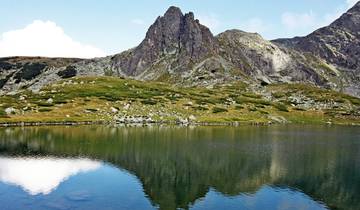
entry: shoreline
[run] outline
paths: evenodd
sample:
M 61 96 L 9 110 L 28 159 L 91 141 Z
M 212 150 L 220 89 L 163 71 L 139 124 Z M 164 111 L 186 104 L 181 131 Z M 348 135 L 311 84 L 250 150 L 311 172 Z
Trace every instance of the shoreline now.
M 242 126 L 260 126 L 283 125 L 327 125 L 332 126 L 330 125 L 349 126 L 360 126 L 360 123 L 301 123 L 296 123 L 292 122 L 280 123 L 268 122 L 270 123 L 262 122 L 191 122 L 187 123 L 169 122 L 156 122 L 148 123 L 150 122 L 138 123 L 130 123 L 132 122 L 124 123 L 118 123 L 110 121 L 63 121 L 61 122 L 57 121 L 52 122 L 0 122 L 0 128 L 15 127 L 35 127 L 40 126 L 38 127 L 45 126 L 70 126 L 93 125 L 107 125 L 130 126 L 138 126 L 161 125 L 166 125 L 189 126 L 235 126 L 233 127 Z
M 73 121 L 69 121 L 59 122 L 53 121 L 55 122 L 13 122 L 1 123 L 0 121 L 0 128 L 3 127 L 22 127 L 41 126 L 68 126 L 87 125 L 94 125 L 109 124 L 108 122 L 96 121 L 77 121 L 79 122 Z

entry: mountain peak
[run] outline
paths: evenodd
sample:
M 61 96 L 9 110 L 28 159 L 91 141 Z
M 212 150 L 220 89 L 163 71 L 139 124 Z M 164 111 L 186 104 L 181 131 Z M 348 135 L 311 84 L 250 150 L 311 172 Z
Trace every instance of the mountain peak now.
M 165 57 L 177 56 L 178 58 L 175 63 L 167 64 L 172 70 L 182 71 L 188 68 L 191 63 L 195 63 L 214 53 L 217 49 L 217 41 L 208 28 L 200 24 L 198 20 L 195 20 L 194 12 L 189 12 L 184 15 L 179 7 L 172 6 L 165 12 L 164 16 L 158 17 L 154 23 L 149 28 L 145 38 L 140 45 L 131 52 L 134 55 L 130 57 L 115 56 L 115 65 L 120 67 L 125 70 L 127 74 L 136 76 L 141 74 L 151 68 L 153 64 Z
M 180 8 L 175 6 L 171 6 L 171 8 L 170 6 L 166 12 L 165 11 L 164 17 L 175 16 L 183 16 L 183 14 Z

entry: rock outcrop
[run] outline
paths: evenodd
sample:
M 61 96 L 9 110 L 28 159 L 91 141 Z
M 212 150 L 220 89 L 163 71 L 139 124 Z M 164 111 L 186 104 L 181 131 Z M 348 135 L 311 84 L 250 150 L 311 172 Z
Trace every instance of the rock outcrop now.
M 34 90 L 39 88 L 45 85 L 59 80 L 63 78 L 69 77 L 69 73 L 70 65 L 81 61 L 81 59 L 73 58 L 54 58 L 32 57 L 13 57 L 9 58 L 0 58 L 0 94 L 9 93 L 14 93 L 20 90 L 28 88 Z M 76 71 L 75 69 L 71 72 L 71 76 L 76 76 Z
M 217 35 L 220 45 L 220 53 L 223 58 L 234 65 L 250 78 L 254 79 L 263 83 L 281 83 L 304 82 L 316 84 L 322 86 L 335 87 L 336 85 L 329 82 L 330 78 L 334 79 L 335 72 L 326 70 L 332 68 L 323 61 L 314 57 L 305 56 L 297 51 L 278 46 L 264 39 L 258 33 L 249 33 L 237 30 L 230 30 Z

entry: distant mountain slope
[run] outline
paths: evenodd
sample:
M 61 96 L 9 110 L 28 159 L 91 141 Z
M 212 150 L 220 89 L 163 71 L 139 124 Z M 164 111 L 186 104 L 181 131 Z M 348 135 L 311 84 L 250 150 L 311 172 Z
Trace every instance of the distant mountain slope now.
M 61 79 L 72 77 L 77 74 L 76 69 L 72 68 L 71 65 L 78 62 L 82 60 L 77 58 L 55 58 L 33 57 L 13 57 L 9 58 L 0 58 L 0 86 L 1 90 L 0 93 L 6 93 L 22 89 L 39 87 L 39 88 L 46 84 L 57 81 Z
M 334 65 L 341 71 L 345 78 L 344 85 L 344 89 L 348 92 L 356 95 L 360 95 L 360 1 L 356 5 L 331 24 L 329 26 L 319 29 L 305 37 L 296 37 L 292 39 L 278 39 L 273 42 L 281 44 L 284 46 L 305 52 L 311 53 L 311 54 L 321 58 Z
M 223 58 L 237 67 L 250 77 L 262 82 L 269 83 L 284 83 L 303 82 L 310 83 L 325 87 L 336 87 L 336 84 L 329 82 L 338 80 L 333 77 L 338 74 L 332 67 L 326 64 L 326 62 L 313 56 L 303 54 L 293 50 L 278 46 L 264 39 L 258 34 L 248 33 L 237 30 L 229 30 L 217 36 L 220 44 L 220 53 Z

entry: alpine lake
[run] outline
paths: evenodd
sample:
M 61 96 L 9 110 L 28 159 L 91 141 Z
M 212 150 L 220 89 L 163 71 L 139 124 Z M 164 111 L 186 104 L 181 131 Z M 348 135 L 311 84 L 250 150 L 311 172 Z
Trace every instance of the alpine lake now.
M 225 127 L 227 126 L 153 126 L 137 127 L 92 125 L 87 126 L 19 127 L 0 129 L 0 210 L 58 210 L 92 210 L 125 209 L 137 210 L 156 209 L 170 210 L 175 209 L 209 209 L 286 210 L 320 210 L 324 209 L 345 210 L 360 210 L 360 128 L 353 126 L 313 126 L 291 125 Z

